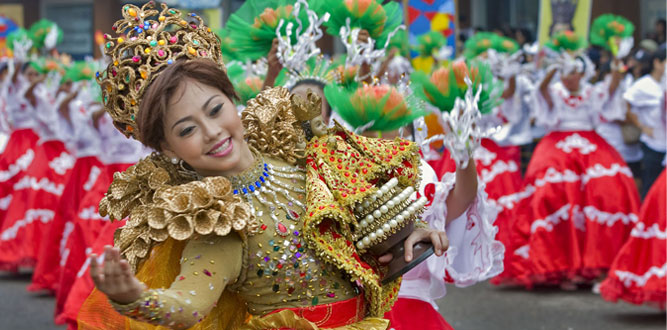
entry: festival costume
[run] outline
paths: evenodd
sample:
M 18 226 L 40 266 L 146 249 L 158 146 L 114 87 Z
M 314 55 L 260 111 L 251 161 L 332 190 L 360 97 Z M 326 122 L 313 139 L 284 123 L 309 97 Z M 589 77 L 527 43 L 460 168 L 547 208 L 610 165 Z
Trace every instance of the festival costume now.
M 572 95 L 559 80 L 548 87 L 554 107 L 550 110 L 538 90 L 535 95 L 536 120 L 551 130 L 538 145 L 527 170 L 524 189 L 499 201 L 503 205 L 514 206 L 517 216 L 511 238 L 512 257 L 506 265 L 513 281 L 528 286 L 539 284 L 554 284 L 566 281 L 590 281 L 605 273 L 628 236 L 632 226 L 637 220 L 639 200 L 631 172 L 619 154 L 593 130 L 600 116 L 612 120 L 616 114 L 606 107 L 609 100 L 608 85 L 604 83 L 594 86 L 582 81 L 579 95 Z
M 35 268 L 33 272 L 32 283 L 28 287 L 29 291 L 49 290 L 54 294 L 59 291 L 58 284 L 61 270 L 64 265 L 69 253 L 66 247 L 69 236 L 72 232 L 79 207 L 85 194 L 95 188 L 99 177 L 104 174 L 105 168 L 99 158 L 102 148 L 100 136 L 96 131 L 89 116 L 92 111 L 100 108 L 88 106 L 89 110 L 83 100 L 84 96 L 82 92 L 79 99 L 73 101 L 68 105 L 70 118 L 74 123 L 66 131 L 73 136 L 70 146 L 76 157 L 69 179 L 65 185 L 48 232 L 41 245 Z
M 307 107 L 309 113 L 320 112 L 320 103 L 294 103 L 283 88 L 266 90 L 250 103 L 242 115 L 249 144 L 255 148 L 255 164 L 240 176 L 231 178 L 211 177 L 200 179 L 159 155 L 148 157 L 116 177 L 100 206 L 100 213 L 114 219 L 129 217 L 127 224 L 117 232 L 115 242 L 136 273 L 151 288 L 134 304 L 113 306 L 129 318 L 113 312 L 104 295 L 95 290 L 84 304 L 78 318 L 79 328 L 127 328 L 150 327 L 140 321 L 182 328 L 208 328 L 243 323 L 247 313 L 252 316 L 241 328 L 296 328 L 387 329 L 388 322 L 380 318 L 394 303 L 400 280 L 381 285 L 381 271 L 372 261 L 360 256 L 352 239 L 359 220 L 355 203 L 380 190 L 375 184 L 394 182 L 410 186 L 419 183 L 418 156 L 414 144 L 398 140 L 388 144 L 363 138 L 339 129 L 307 144 L 308 166 L 291 165 L 298 159 L 294 146 L 304 141 L 298 118 L 309 119 L 295 114 Z M 154 35 L 170 39 L 170 33 L 178 33 L 178 44 L 170 47 L 186 47 L 187 52 L 173 53 L 159 62 L 161 48 L 141 51 L 118 67 L 112 63 L 100 77 L 104 99 L 116 127 L 130 137 L 138 132 L 134 119 L 138 102 L 161 66 L 183 58 L 209 58 L 221 67 L 219 42 L 195 14 L 191 24 L 182 19 L 179 12 L 163 5 L 159 12 L 150 3 L 141 8 L 126 4 L 123 11 L 125 19 L 115 23 L 114 28 L 139 38 L 130 40 L 108 37 L 107 53 L 120 61 L 124 49 L 143 49 L 151 44 L 145 35 Z M 131 76 L 128 83 L 119 68 L 133 68 L 130 60 L 145 74 Z M 351 281 L 363 282 L 364 292 L 357 291 Z M 419 212 L 419 207 L 410 207 L 410 219 Z M 349 162 L 340 171 L 338 158 Z M 143 22 L 141 18 L 154 16 L 159 20 Z M 326 147 L 335 138 L 339 148 Z M 173 25 L 181 26 L 176 32 L 164 28 Z
M 55 101 L 44 84 L 38 84 L 34 91 L 36 102 L 33 113 L 37 121 L 37 129 L 40 139 L 35 150 L 35 158 L 26 171 L 24 176 L 13 185 L 13 197 L 23 203 L 13 203 L 9 206 L 0 230 L 0 263 L 6 268 L 13 268 L 21 266 L 34 267 L 43 238 L 47 235 L 50 223 L 55 215 L 55 210 L 69 176 L 71 168 L 74 164 L 74 159 L 67 150 L 64 141 L 68 138 L 60 129 L 61 123 L 58 115 L 53 106 Z
M 667 183 L 665 171 L 664 170 L 649 192 L 642 206 L 639 220 L 631 231 L 630 236 L 617 255 L 607 277 L 600 287 L 600 293 L 605 300 L 615 302 L 620 299 L 633 304 L 649 304 L 664 310 L 667 300 L 665 278 L 667 271 L 667 260 L 665 246 L 665 241 L 667 237 L 665 200 L 667 196 L 665 192 Z

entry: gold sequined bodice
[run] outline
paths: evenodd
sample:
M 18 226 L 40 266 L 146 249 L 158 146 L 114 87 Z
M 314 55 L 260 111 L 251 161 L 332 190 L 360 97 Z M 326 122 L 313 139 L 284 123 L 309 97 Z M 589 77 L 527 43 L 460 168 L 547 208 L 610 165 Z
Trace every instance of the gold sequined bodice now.
M 334 302 L 351 298 L 358 294 L 348 279 L 343 278 L 342 273 L 334 267 L 319 260 L 311 250 L 307 248 L 302 235 L 302 216 L 304 211 L 301 206 L 305 201 L 305 178 L 302 171 L 279 160 L 266 159 L 266 176 L 253 187 L 251 192 L 247 187 L 245 196 L 252 204 L 256 216 L 260 221 L 260 233 L 249 238 L 244 270 L 241 275 L 242 283 L 235 287 L 247 303 L 249 312 L 254 315 L 262 315 L 281 308 L 304 307 Z

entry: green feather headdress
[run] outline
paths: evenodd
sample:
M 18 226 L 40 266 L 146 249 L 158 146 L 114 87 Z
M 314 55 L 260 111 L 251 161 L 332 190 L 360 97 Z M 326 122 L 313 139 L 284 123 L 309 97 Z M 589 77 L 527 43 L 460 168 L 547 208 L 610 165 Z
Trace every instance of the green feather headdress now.
M 420 56 L 432 56 L 434 51 L 436 51 L 442 47 L 447 44 L 447 40 L 445 36 L 441 32 L 435 31 L 431 31 L 418 37 L 418 41 L 417 50 Z
M 9 49 L 14 50 L 14 43 L 15 41 L 20 44 L 24 44 L 26 41 L 31 40 L 29 34 L 26 30 L 22 28 L 19 28 L 13 31 L 7 36 L 6 43 Z
M 506 53 L 511 54 L 519 50 L 519 46 L 517 42 L 510 38 L 498 36 L 497 34 L 489 32 L 478 32 L 465 42 L 464 47 L 464 55 L 466 59 L 472 59 L 490 49 L 493 49 L 500 53 Z
M 590 39 L 591 44 L 599 46 L 613 52 L 618 48 L 614 39 L 624 39 L 632 36 L 635 28 L 633 24 L 624 17 L 611 14 L 603 14 L 594 20 L 591 28 Z
M 62 42 L 63 36 L 63 31 L 58 27 L 56 23 L 47 19 L 41 19 L 30 27 L 29 34 L 33 42 L 33 47 L 40 48 L 44 47 L 46 38 L 49 33 L 53 29 L 57 30 L 57 43 Z
M 346 26 L 346 20 L 350 18 L 350 28 L 360 28 L 368 31 L 370 35 L 376 42 L 376 48 L 384 48 L 390 33 L 394 31 L 401 23 L 403 19 L 402 11 L 398 3 L 392 2 L 382 5 L 378 0 L 312 0 L 310 3 L 311 8 L 320 16 L 327 12 L 331 15 L 329 21 L 323 24 L 327 27 L 327 33 L 334 35 L 339 35 L 341 27 Z
M 419 100 L 410 94 L 401 91 L 396 87 L 388 85 L 371 85 L 365 84 L 355 89 L 348 89 L 335 84 L 331 84 L 325 87 L 324 92 L 326 98 L 333 110 L 355 129 L 383 132 L 396 130 L 411 123 L 416 119 L 427 114 Z
M 553 36 L 546 44 L 547 47 L 553 50 L 558 52 L 565 51 L 572 52 L 576 52 L 586 47 L 587 43 L 586 39 L 581 37 L 574 32 L 569 30 L 560 32 Z
M 456 98 L 464 99 L 468 87 L 464 80 L 467 75 L 473 83 L 473 94 L 476 94 L 479 88 L 483 88 L 482 89 L 478 103 L 478 108 L 482 114 L 490 113 L 493 109 L 502 103 L 501 95 L 504 87 L 502 82 L 494 77 L 490 67 L 486 64 L 480 61 L 456 61 L 438 69 L 429 76 L 421 72 L 414 72 L 411 76 L 413 83 L 413 87 L 417 96 L 437 108 L 442 112 L 450 112 L 454 107 Z

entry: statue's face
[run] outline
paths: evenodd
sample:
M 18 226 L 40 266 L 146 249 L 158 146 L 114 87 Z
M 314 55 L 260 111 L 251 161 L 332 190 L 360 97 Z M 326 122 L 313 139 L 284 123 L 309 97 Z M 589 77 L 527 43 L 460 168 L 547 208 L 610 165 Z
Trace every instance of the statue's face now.
M 327 134 L 327 127 L 323 120 L 321 116 L 317 116 L 310 121 L 311 127 L 312 132 L 314 136 L 322 136 Z

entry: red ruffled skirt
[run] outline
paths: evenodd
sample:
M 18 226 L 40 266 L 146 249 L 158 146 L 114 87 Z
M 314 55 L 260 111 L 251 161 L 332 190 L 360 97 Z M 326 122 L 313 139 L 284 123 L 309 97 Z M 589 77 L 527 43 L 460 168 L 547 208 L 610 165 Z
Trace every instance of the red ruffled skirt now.
M 619 154 L 594 131 L 575 131 L 571 132 L 551 132 L 538 144 L 527 170 L 524 187 L 512 203 L 516 204 L 516 218 L 510 238 L 511 244 L 505 262 L 506 273 L 515 282 L 529 287 L 535 284 L 556 284 L 568 281 L 590 281 L 607 272 L 638 219 L 639 196 L 630 170 Z
M 403 298 L 399 297 L 391 310 L 383 316 L 390 321 L 390 329 L 403 330 L 453 330 L 453 327 L 447 323 L 445 319 L 427 302 L 417 299 Z
M 667 301 L 665 276 L 667 272 L 667 261 L 666 250 L 667 228 L 666 224 L 667 210 L 665 203 L 667 198 L 666 189 L 667 182 L 665 170 L 650 189 L 641 210 L 640 220 L 633 229 L 628 240 L 622 248 L 614 261 L 607 279 L 601 283 L 600 291 L 603 298 L 610 301 L 615 302 L 619 299 L 635 304 L 645 304 L 652 305 L 664 310 Z
M 58 285 L 61 269 L 65 264 L 69 251 L 66 247 L 67 242 L 74 229 L 80 204 L 85 195 L 92 190 L 96 190 L 98 182 L 104 185 L 109 185 L 104 175 L 105 166 L 94 156 L 90 156 L 77 159 L 69 179 L 64 189 L 48 234 L 41 246 L 31 283 L 28 287 L 29 291 L 49 290 L 53 293 L 58 292 Z
M 0 156 L 0 225 L 4 218 L 7 210 L 13 198 L 13 186 L 25 173 L 27 169 L 32 163 L 35 157 L 35 147 L 39 138 L 37 134 L 31 129 L 19 129 L 12 132 L 8 139 L 6 147 Z
M 36 147 L 35 158 L 23 177 L 13 185 L 13 201 L 8 209 L 0 230 L 0 268 L 13 270 L 19 267 L 34 267 L 40 250 L 41 243 L 45 241 L 51 222 L 54 218 L 58 204 L 74 163 L 74 159 L 67 151 L 64 144 L 60 141 L 48 141 Z

